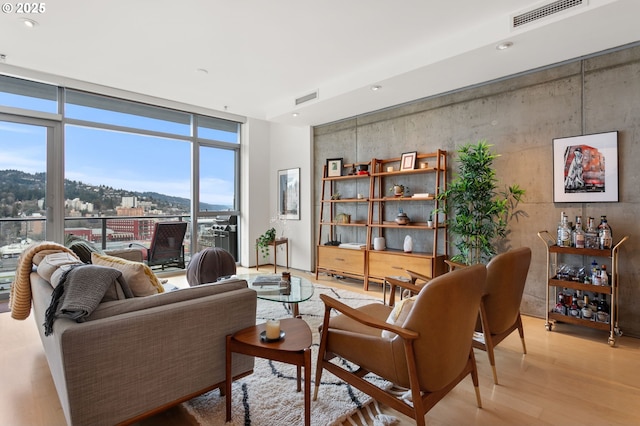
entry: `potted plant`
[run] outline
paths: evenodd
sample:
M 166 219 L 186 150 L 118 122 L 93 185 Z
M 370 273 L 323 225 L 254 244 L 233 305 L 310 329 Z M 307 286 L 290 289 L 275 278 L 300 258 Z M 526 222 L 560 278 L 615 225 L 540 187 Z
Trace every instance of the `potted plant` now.
M 409 190 L 409 188 L 401 184 L 396 184 L 394 183 L 389 189 L 390 192 L 393 192 L 394 196 L 399 197 L 403 196 L 405 192 Z
M 510 220 L 524 214 L 522 211 L 516 211 L 517 206 L 526 192 L 516 184 L 508 187 L 503 191 L 499 191 L 495 171 L 492 167 L 493 161 L 498 155 L 492 153 L 486 140 L 481 140 L 476 144 L 468 144 L 459 149 L 459 171 L 446 190 L 438 194 L 438 200 L 444 201 L 444 206 L 438 210 L 448 214 L 447 225 L 454 238 L 454 244 L 458 252 L 451 260 L 469 265 L 477 263 L 487 263 L 497 252 L 497 246 L 508 234 L 507 225 Z
M 257 238 L 257 246 L 262 254 L 263 258 L 267 258 L 269 255 L 269 245 L 275 241 L 276 234 L 276 230 L 272 227 L 263 234 Z

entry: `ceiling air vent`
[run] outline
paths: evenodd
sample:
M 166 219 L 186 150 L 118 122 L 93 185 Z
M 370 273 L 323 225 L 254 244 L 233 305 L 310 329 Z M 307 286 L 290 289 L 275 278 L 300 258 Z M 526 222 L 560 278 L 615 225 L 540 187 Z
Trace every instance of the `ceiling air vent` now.
M 512 28 L 517 28 L 521 26 L 544 18 L 577 6 L 585 6 L 588 0 L 559 0 L 523 13 L 516 15 L 512 17 Z
M 311 93 L 300 97 L 295 99 L 295 105 L 299 105 L 301 104 L 312 100 L 318 98 L 318 91 L 315 91 Z

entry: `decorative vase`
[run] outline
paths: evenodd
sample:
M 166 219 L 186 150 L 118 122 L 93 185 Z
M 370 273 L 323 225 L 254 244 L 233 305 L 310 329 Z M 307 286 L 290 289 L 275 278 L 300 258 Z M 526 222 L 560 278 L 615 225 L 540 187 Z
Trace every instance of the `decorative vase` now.
M 383 237 L 376 237 L 374 238 L 374 242 L 373 244 L 374 250 L 384 250 L 386 247 L 385 242 L 385 238 Z
M 396 217 L 394 221 L 400 225 L 406 225 L 410 223 L 410 219 L 407 215 L 407 214 L 401 211 Z
M 398 197 L 402 197 L 404 193 L 404 187 L 400 185 L 395 185 L 393 189 L 394 191 L 394 196 Z
M 404 252 L 409 253 L 411 253 L 413 248 L 412 237 L 408 235 L 407 235 L 404 240 L 403 248 Z

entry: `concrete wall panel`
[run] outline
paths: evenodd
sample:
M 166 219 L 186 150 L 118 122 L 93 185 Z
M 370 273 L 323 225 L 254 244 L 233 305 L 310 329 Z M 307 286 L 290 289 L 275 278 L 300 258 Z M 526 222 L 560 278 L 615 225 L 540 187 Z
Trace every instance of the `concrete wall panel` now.
M 510 235 L 501 248 L 530 246 L 534 252 L 521 309 L 526 314 L 545 317 L 546 261 L 544 246 L 537 236 L 538 231 L 547 230 L 554 235 L 561 211 L 565 211 L 572 222 L 576 215 L 598 218 L 605 213 L 613 228 L 615 241 L 627 234 L 632 237 L 620 251 L 620 327 L 626 334 L 640 336 L 640 289 L 639 283 L 640 247 L 640 204 L 640 175 L 637 171 L 640 166 L 640 48 L 636 46 L 605 53 L 601 55 L 554 66 L 483 85 L 464 89 L 339 122 L 316 127 L 314 147 L 317 168 L 321 167 L 325 158 L 344 156 L 347 162 L 399 156 L 403 151 L 429 152 L 439 148 L 449 151 L 450 172 L 456 171 L 456 150 L 464 144 L 485 138 L 494 145 L 493 151 L 501 156 L 494 162 L 498 179 L 505 185 L 518 184 L 528 192 L 520 207 L 527 215 L 512 223 Z M 620 203 L 553 203 L 553 175 L 552 140 L 556 138 L 619 130 L 619 145 Z M 591 259 L 580 259 L 575 262 L 591 263 Z

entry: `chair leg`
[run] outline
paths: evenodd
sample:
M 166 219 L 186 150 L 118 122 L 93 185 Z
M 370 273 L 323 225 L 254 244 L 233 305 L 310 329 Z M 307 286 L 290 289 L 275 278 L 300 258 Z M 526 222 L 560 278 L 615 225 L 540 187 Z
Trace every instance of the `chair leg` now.
M 316 370 L 315 383 L 313 399 L 315 402 L 317 399 L 322 373 L 323 367 L 323 363 L 325 359 L 327 344 L 328 325 L 330 316 L 331 309 L 325 305 L 325 313 L 321 333 Z
M 477 366 L 475 358 L 475 354 L 472 347 L 470 353 L 470 361 L 472 365 L 471 376 L 475 391 L 477 404 L 478 408 L 482 408 L 482 403 L 480 393 Z
M 524 338 L 524 332 L 520 314 L 518 314 L 517 323 L 518 330 L 520 337 L 523 349 L 523 354 L 527 354 L 526 346 Z

